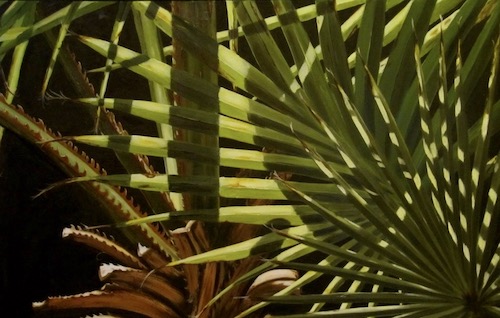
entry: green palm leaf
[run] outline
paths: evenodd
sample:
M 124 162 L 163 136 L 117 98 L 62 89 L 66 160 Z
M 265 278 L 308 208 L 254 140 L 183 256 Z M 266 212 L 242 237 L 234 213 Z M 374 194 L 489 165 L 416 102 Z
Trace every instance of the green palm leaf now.
M 474 268 L 476 251 L 471 252 L 480 232 L 477 205 L 470 206 L 473 191 L 485 193 L 489 178 L 473 179 L 470 166 L 484 173 L 487 163 L 488 136 L 493 133 L 488 119 L 492 104 L 485 110 L 482 139 L 475 143 L 477 161 L 469 159 L 473 130 L 465 121 L 463 91 L 471 92 L 458 80 L 471 71 L 458 60 L 456 86 L 448 90 L 446 79 L 446 57 L 454 57 L 450 48 L 458 33 L 458 25 L 442 27 L 443 39 L 440 44 L 431 39 L 425 42 L 427 57 L 421 50 L 429 25 L 436 20 L 436 12 L 451 10 L 451 5 L 436 1 L 411 3 L 399 14 L 405 18 L 391 21 L 391 28 L 397 20 L 401 30 L 379 79 L 378 74 L 382 59 L 382 43 L 390 38 L 375 20 L 385 9 L 383 3 L 374 1 L 365 6 L 358 41 L 355 83 L 353 87 L 339 24 L 333 11 L 319 7 L 321 57 L 303 29 L 297 10 L 289 2 L 275 1 L 276 16 L 286 38 L 297 70 L 298 81 L 293 77 L 266 24 L 254 29 L 249 28 L 262 19 L 254 3 L 236 2 L 236 12 L 262 73 L 242 59 L 153 3 L 137 3 L 134 7 L 142 12 L 157 12 L 148 16 L 169 36 L 178 31 L 185 46 L 233 84 L 273 107 L 277 118 L 273 124 L 260 128 L 260 122 L 244 113 L 241 104 L 231 103 L 245 124 L 222 116 L 210 123 L 219 129 L 220 136 L 259 146 L 271 146 L 284 152 L 273 158 L 285 160 L 305 156 L 299 149 L 305 149 L 313 161 L 305 159 L 289 168 L 301 175 L 314 162 L 325 175 L 309 174 L 321 180 L 329 179 L 332 184 L 248 179 L 240 178 L 223 178 L 219 180 L 219 196 L 231 198 L 256 198 L 280 200 L 303 199 L 329 223 L 340 229 L 359 243 L 343 249 L 321 239 L 282 234 L 287 237 L 325 253 L 351 262 L 353 266 L 311 265 L 300 263 L 277 263 L 307 272 L 318 272 L 341 277 L 352 292 L 336 312 L 326 311 L 326 315 L 411 316 L 431 311 L 449 316 L 466 308 L 450 306 L 462 298 L 449 295 L 450 291 L 457 295 L 476 283 Z M 147 184 L 150 189 L 169 190 L 164 186 L 177 179 L 170 176 L 142 177 L 100 176 L 99 181 L 141 187 Z M 382 306 L 390 294 L 362 294 L 360 287 L 367 284 L 381 292 L 390 289 L 432 297 L 432 301 L 401 301 L 408 305 Z M 147 78 L 154 78 L 152 65 L 157 62 L 129 53 L 118 53 L 118 62 Z M 139 147 L 132 138 L 124 139 L 120 145 L 100 136 L 99 146 L 165 156 L 170 156 L 161 146 Z M 491 27 L 498 18 L 492 13 L 464 65 L 470 65 L 488 51 L 481 42 L 495 34 Z M 464 30 L 471 27 L 482 4 L 468 1 L 455 12 L 451 24 L 466 18 L 469 24 L 459 26 Z M 327 206 L 344 196 L 360 213 L 360 218 L 347 218 Z M 235 245 L 180 261 L 193 262 L 216 260 Z M 441 112 L 434 113 L 432 102 L 437 91 L 430 78 L 441 78 Z M 421 130 L 416 134 L 421 141 L 417 143 L 408 138 L 410 123 L 419 118 Z M 87 44 L 105 53 L 107 44 L 99 40 L 80 38 Z M 224 166 L 230 159 L 234 166 L 246 167 L 243 161 L 227 158 L 225 150 L 221 148 L 220 163 Z M 183 74 L 183 87 L 189 86 L 208 98 L 213 96 L 200 89 Z M 373 309 L 348 308 L 355 302 L 371 303 Z M 187 178 L 188 188 L 199 189 L 201 180 Z M 325 303 L 325 298 L 309 297 L 296 302 Z M 173 87 L 171 79 L 180 78 L 173 74 L 170 79 L 154 79 L 167 87 Z M 448 103 L 455 103 L 455 120 L 449 121 Z M 264 168 L 284 169 L 283 165 L 275 165 L 263 159 Z M 209 152 L 188 145 L 187 153 Z M 254 115 L 262 114 L 267 110 L 258 103 Z M 218 220 L 230 220 L 232 216 L 221 211 Z M 294 124 L 301 115 L 309 127 Z M 457 184 L 448 176 L 452 170 L 457 172 Z M 248 241 L 242 244 L 242 250 L 258 244 Z M 417 65 L 409 71 L 405 65 L 411 64 L 413 55 Z M 450 147 L 440 155 L 444 139 Z M 191 217 L 206 219 L 204 215 L 195 211 Z M 154 220 L 168 219 L 177 215 L 166 214 Z M 284 130 L 286 121 L 291 122 L 291 131 Z M 376 254 L 368 253 L 362 246 L 370 247 Z M 80 141 L 92 143 L 90 139 L 80 136 Z M 458 203 L 451 207 L 448 196 Z M 373 224 L 368 230 L 359 224 Z M 441 172 L 445 163 L 449 174 Z M 477 68 L 476 77 L 483 72 Z M 410 102 L 411 96 L 419 103 Z M 271 135 L 279 136 L 272 142 Z M 235 257 L 249 256 L 236 253 Z M 134 59 L 141 63 L 131 64 Z
M 273 14 L 265 18 L 257 1 L 235 1 L 227 6 L 229 29 L 218 32 L 215 39 L 155 2 L 139 0 L 130 4 L 141 46 L 140 53 L 117 43 L 125 14 L 115 23 L 110 42 L 80 34 L 75 38 L 105 58 L 104 77 L 99 95 L 91 98 L 51 97 L 55 99 L 103 108 L 152 122 L 158 129 L 158 136 L 130 135 L 85 135 L 43 139 L 58 147 L 67 140 L 124 153 L 161 157 L 165 166 L 161 173 L 132 172 L 110 175 L 92 173 L 76 175 L 47 189 L 71 183 L 104 186 L 111 194 L 114 186 L 133 188 L 155 193 L 172 192 L 178 199 L 175 212 L 154 203 L 156 214 L 143 217 L 135 215 L 109 226 L 119 228 L 138 226 L 149 231 L 148 223 L 197 220 L 205 222 L 210 230 L 219 231 L 218 222 L 268 226 L 263 231 L 232 244 L 223 239 L 190 243 L 194 252 L 168 263 L 188 270 L 192 264 L 209 267 L 266 255 L 267 259 L 218 289 L 211 301 L 201 302 L 199 314 L 236 290 L 239 286 L 270 269 L 285 268 L 297 270 L 302 276 L 274 295 L 253 297 L 237 317 L 250 316 L 269 304 L 299 304 L 302 311 L 287 317 L 491 317 L 499 314 L 500 247 L 498 233 L 500 174 L 498 143 L 500 104 L 498 93 L 500 4 L 497 0 L 335 1 L 320 0 L 298 9 L 291 0 L 272 0 Z M 77 18 L 104 5 L 89 1 L 65 8 L 31 26 L 11 29 L 6 26 L 17 25 L 11 16 L 25 7 L 16 2 L 2 15 L 0 55 L 34 35 L 61 24 L 61 40 L 67 25 Z M 150 100 L 112 98 L 105 95 L 108 82 L 117 68 L 124 68 L 149 81 Z M 173 67 L 165 55 L 176 51 L 159 40 L 162 36 L 174 40 L 186 50 L 194 63 L 219 78 L 219 83 L 192 73 Z M 221 201 L 222 205 L 183 207 L 189 193 Z M 198 142 L 197 138 L 176 139 L 175 132 L 181 130 L 188 135 L 219 141 L 212 143 Z M 169 92 L 189 101 L 190 107 L 177 107 Z M 221 167 L 220 171 L 205 169 L 181 169 L 191 165 Z M 291 295 L 312 285 L 316 291 L 309 295 Z M 235 44 L 248 45 L 250 52 L 240 53 Z M 14 117 L 6 102 L 0 108 Z M 239 176 L 225 172 L 240 169 Z M 279 31 L 285 41 L 277 42 Z M 259 204 L 243 206 L 258 199 Z M 129 5 L 120 4 L 124 13 Z

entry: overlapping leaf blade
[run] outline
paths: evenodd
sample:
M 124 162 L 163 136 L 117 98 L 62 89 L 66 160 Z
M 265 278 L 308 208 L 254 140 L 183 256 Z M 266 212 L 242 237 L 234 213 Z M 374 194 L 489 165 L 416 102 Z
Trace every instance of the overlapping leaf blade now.
M 232 53 L 210 41 L 160 8 L 155 9 L 158 13 L 151 17 L 164 32 L 171 34 L 171 24 L 181 24 L 189 48 L 230 81 L 273 107 L 278 120 L 266 130 L 258 127 L 261 122 L 248 116 L 250 109 L 232 104 L 226 109 L 248 123 L 234 122 L 227 117 L 219 117 L 214 125 L 219 128 L 222 136 L 261 146 L 270 144 L 254 142 L 253 135 L 268 139 L 270 134 L 281 134 L 271 146 L 294 155 L 277 155 L 275 159 L 291 160 L 303 146 L 313 159 L 296 166 L 304 168 L 314 162 L 333 183 L 333 188 L 322 185 L 331 194 L 343 196 L 365 214 L 361 221 L 374 224 L 366 233 L 354 222 L 345 220 L 323 206 L 324 197 L 314 197 L 316 192 L 304 182 L 286 182 L 281 187 L 275 182 L 221 178 L 219 195 L 237 198 L 257 197 L 272 199 L 292 199 L 294 193 L 304 199 L 324 218 L 353 237 L 361 245 L 354 245 L 353 258 L 333 245 L 312 239 L 289 236 L 327 254 L 337 253 L 353 263 L 345 267 L 308 265 L 293 262 L 285 265 L 308 271 L 322 271 L 341 276 L 350 281 L 346 288 L 351 292 L 338 311 L 324 313 L 336 316 L 379 315 L 415 316 L 433 310 L 437 313 L 450 315 L 461 310 L 448 305 L 457 297 L 448 297 L 444 289 L 459 293 L 470 281 L 463 276 L 455 282 L 452 278 L 472 260 L 465 254 L 477 235 L 477 226 L 462 221 L 471 218 L 471 206 L 457 215 L 455 206 L 449 206 L 441 191 L 445 188 L 462 198 L 459 207 L 465 207 L 470 202 L 472 178 L 468 169 L 472 164 L 466 160 L 452 164 L 449 169 L 458 169 L 459 181 L 468 187 L 461 191 L 447 179 L 443 182 L 442 163 L 438 150 L 443 140 L 437 133 L 442 130 L 454 143 L 450 130 L 440 128 L 449 116 L 446 110 L 435 116 L 430 108 L 438 87 L 429 84 L 438 68 L 446 70 L 445 58 L 439 63 L 430 56 L 448 56 L 458 27 L 444 29 L 442 50 L 436 45 L 426 44 L 431 51 L 421 64 L 421 49 L 430 22 L 436 19 L 435 12 L 452 8 L 441 1 L 413 2 L 398 23 L 402 28 L 379 81 L 377 74 L 381 64 L 382 30 L 374 19 L 385 11 L 382 2 L 370 2 L 365 9 L 360 31 L 358 56 L 355 72 L 355 90 L 350 81 L 351 75 L 344 58 L 337 61 L 330 58 L 333 53 L 343 54 L 342 48 L 329 48 L 326 34 L 335 34 L 340 45 L 339 28 L 331 11 L 317 11 L 325 33 L 321 33 L 327 69 L 323 70 L 317 51 L 304 32 L 297 12 L 289 2 L 276 1 L 276 15 L 286 37 L 298 71 L 298 83 L 291 75 L 269 32 L 265 27 L 250 30 L 248 26 L 262 19 L 253 3 L 237 3 L 236 7 L 243 31 L 251 45 L 264 74 L 258 72 Z M 364 283 L 374 284 L 373 291 L 390 288 L 432 296 L 435 305 L 421 299 L 425 305 L 382 306 L 383 300 L 389 296 L 359 293 Z M 390 267 L 373 269 L 369 262 L 371 254 L 363 255 L 363 245 L 372 247 L 380 256 L 416 273 L 414 285 L 390 277 Z M 458 143 L 445 152 L 456 161 L 457 153 L 469 153 L 470 129 L 458 111 L 457 123 Z M 316 121 L 313 130 L 291 127 L 294 134 L 277 128 L 286 122 L 296 120 L 301 114 Z M 481 4 L 468 1 L 453 19 L 468 19 L 468 27 Z M 415 135 L 422 140 L 422 147 L 407 138 L 418 109 L 422 130 Z M 442 96 L 451 96 L 441 101 L 444 110 L 450 101 L 455 102 L 456 87 L 447 93 L 446 74 L 442 73 Z M 478 43 L 471 52 L 471 63 L 488 51 Z M 492 38 L 494 15 L 488 21 L 485 33 L 480 39 Z M 366 309 L 350 308 L 353 302 L 362 300 L 373 305 Z M 247 136 L 235 137 L 238 129 L 233 124 L 241 125 L 242 129 L 253 131 Z M 313 138 L 323 131 L 334 151 L 328 151 L 327 140 Z M 227 158 L 221 151 L 221 163 L 230 159 L 236 165 L 243 165 L 243 161 Z M 478 169 L 485 171 L 486 160 L 478 156 Z M 413 55 L 417 63 L 414 72 L 407 69 Z M 265 105 L 257 104 L 256 115 L 266 112 Z M 377 193 L 377 187 L 393 188 L 393 192 Z M 153 4 L 140 3 L 136 9 L 144 11 Z M 419 151 L 424 155 L 426 169 L 422 168 Z M 324 302 L 323 298 L 310 297 L 309 302 Z M 332 280 L 332 288 L 337 289 L 340 281 Z M 265 74 L 276 82 L 276 86 L 269 84 Z M 404 251 L 404 255 L 392 248 L 394 244 Z M 262 52 L 278 52 L 270 58 Z M 231 133 L 223 133 L 226 122 Z M 419 103 L 408 102 L 412 95 Z M 375 125 L 364 122 L 376 118 Z M 200 259 L 210 259 L 211 254 L 205 254 Z M 476 178 L 475 189 L 482 191 Z M 128 151 L 154 151 L 136 148 Z M 356 127 L 356 133 L 350 132 L 352 124 Z M 454 229 L 459 231 L 458 238 L 453 236 Z M 364 46 L 369 38 L 374 44 Z M 386 154 L 386 140 L 391 144 Z M 405 276 L 397 270 L 392 275 Z M 357 182 L 348 183 L 345 176 Z M 201 46 L 212 48 L 202 52 Z M 262 85 L 271 89 L 264 93 Z M 481 141 L 478 147 L 484 153 Z M 169 155 L 162 151 L 157 155 Z M 203 217 L 195 212 L 194 217 Z M 411 43 L 416 43 L 417 51 Z
M 155 191 L 199 192 L 234 199 L 287 200 L 285 204 L 184 211 L 162 214 L 117 224 L 123 226 L 157 221 L 196 219 L 206 221 L 291 226 L 283 230 L 177 261 L 173 265 L 239 259 L 278 249 L 278 256 L 248 273 L 226 288 L 207 305 L 211 305 L 233 286 L 267 269 L 282 266 L 300 269 L 305 276 L 278 294 L 285 295 L 321 276 L 333 275 L 322 295 L 299 298 L 276 296 L 268 300 L 312 304 L 311 316 L 348 317 L 384 316 L 409 317 L 466 315 L 474 310 L 473 303 L 484 305 L 485 312 L 495 313 L 498 302 L 499 251 L 497 234 L 499 171 L 497 149 L 491 149 L 491 141 L 500 128 L 495 123 L 500 108 L 495 89 L 498 67 L 498 27 L 500 16 L 497 1 L 475 0 L 455 1 L 409 1 L 395 14 L 385 12 L 402 1 L 337 1 L 337 9 L 363 4 L 343 26 L 331 2 L 317 1 L 316 5 L 295 9 L 290 1 L 274 1 L 276 15 L 264 20 L 256 2 L 236 1 L 235 6 L 241 28 L 236 32 L 246 37 L 259 68 L 155 3 L 144 1 L 132 3 L 134 10 L 153 31 L 157 28 L 169 36 L 176 32 L 184 46 L 202 62 L 245 93 L 240 94 L 172 68 L 161 59 L 157 41 L 154 50 L 140 54 L 109 42 L 79 35 L 82 42 L 122 66 L 148 79 L 160 93 L 166 88 L 198 103 L 204 103 L 220 111 L 185 110 L 168 105 L 165 98 L 152 98 L 153 102 L 99 98 L 79 99 L 82 102 L 117 110 L 162 124 L 165 129 L 180 127 L 239 142 L 248 147 L 272 147 L 272 153 L 250 149 L 214 148 L 189 143 L 144 136 L 77 136 L 73 140 L 111 149 L 172 159 L 183 158 L 219 163 L 225 167 L 294 173 L 292 181 L 258 178 L 129 174 L 123 175 L 79 177 L 71 181 L 98 182 Z M 470 100 L 477 81 L 484 76 L 493 59 L 488 103 L 476 122 L 468 122 L 466 116 L 474 109 Z M 280 26 L 294 60 L 290 68 L 270 31 Z M 317 18 L 320 46 L 316 48 L 300 21 Z M 471 49 L 464 54 L 454 52 L 473 28 L 479 29 L 477 40 L 470 42 Z M 328 255 L 318 264 L 301 263 L 298 258 L 315 251 Z M 352 51 L 342 43 L 358 26 L 358 43 Z M 338 304 L 338 309 L 320 312 L 328 297 Z M 265 299 L 240 315 L 248 315 L 269 303 Z M 377 17 L 392 14 L 393 18 L 385 27 Z M 43 26 L 37 26 L 34 32 L 62 20 L 55 16 Z M 11 40 L 15 30 L 2 35 L 5 40 Z M 455 76 L 455 85 L 447 84 L 451 75 Z M 395 38 L 393 48 L 382 49 Z M 301 199 L 309 205 L 293 205 Z M 434 24 L 443 13 L 443 22 Z

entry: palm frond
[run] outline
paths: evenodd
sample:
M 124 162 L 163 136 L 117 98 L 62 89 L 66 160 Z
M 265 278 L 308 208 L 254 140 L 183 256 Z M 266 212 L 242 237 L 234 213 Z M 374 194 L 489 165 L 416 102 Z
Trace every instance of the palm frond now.
M 0 105 L 0 122 L 33 142 L 44 143 L 45 151 L 68 156 L 62 164 L 71 177 L 46 189 L 73 183 L 105 193 L 107 205 L 125 201 L 121 188 L 141 189 L 155 214 L 145 216 L 129 202 L 120 206 L 128 215 L 109 227 L 146 231 L 152 245 L 161 245 L 162 257 L 155 257 L 156 247 L 136 257 L 119 246 L 73 228 L 72 236 L 88 239 L 83 243 L 111 253 L 129 268 L 107 265 L 101 270 L 101 281 L 115 284 L 81 298 L 82 308 L 104 299 L 114 309 L 155 317 L 159 315 L 208 317 L 225 309 L 221 307 L 237 295 L 240 306 L 227 311 L 238 317 L 259 315 L 264 307 L 280 303 L 298 305 L 290 317 L 487 317 L 498 314 L 500 261 L 497 196 L 500 185 L 498 142 L 500 103 L 498 93 L 500 3 L 495 0 L 436 0 L 406 1 L 321 0 L 297 9 L 292 0 L 272 0 L 273 13 L 263 13 L 264 4 L 254 1 L 235 1 L 227 4 L 228 28 L 211 35 L 181 16 L 174 2 L 172 11 L 151 0 L 120 4 L 109 41 L 86 35 L 73 35 L 80 43 L 104 57 L 103 78 L 98 96 L 58 97 L 48 98 L 118 113 L 154 124 L 159 132 L 155 136 L 119 134 L 54 136 L 4 99 Z M 53 54 L 54 61 L 67 26 L 76 19 L 112 3 L 90 2 L 74 3 L 37 22 L 18 26 L 12 16 L 27 7 L 14 1 L 0 19 L 0 55 L 41 33 L 61 24 L 61 33 Z M 132 169 L 109 176 L 91 167 L 75 153 L 72 142 L 113 150 L 120 156 L 151 156 L 162 161 L 161 173 L 151 169 Z M 113 98 L 106 91 L 118 68 L 148 81 L 150 99 Z M 118 41 L 129 7 L 133 16 L 141 50 L 128 48 Z M 156 232 L 153 222 L 184 225 L 166 233 Z M 145 298 L 142 292 L 153 297 L 144 301 L 150 312 L 133 305 Z M 128 307 L 115 302 L 120 294 L 132 300 Z M 175 202 L 167 207 L 156 195 L 165 194 Z M 195 297 L 188 306 L 179 287 Z M 183 68 L 174 62 L 184 56 L 191 66 Z M 58 309 L 58 300 L 51 299 L 47 306 Z M 315 294 L 298 295 L 312 286 Z M 13 63 L 11 73 L 20 70 L 20 65 Z M 65 306 L 77 306 L 73 297 Z M 188 199 L 193 197 L 205 198 L 195 203 Z M 145 270 L 153 268 L 151 281 Z M 248 46 L 249 52 L 240 51 L 241 45 Z M 17 79 L 9 79 L 14 91 Z

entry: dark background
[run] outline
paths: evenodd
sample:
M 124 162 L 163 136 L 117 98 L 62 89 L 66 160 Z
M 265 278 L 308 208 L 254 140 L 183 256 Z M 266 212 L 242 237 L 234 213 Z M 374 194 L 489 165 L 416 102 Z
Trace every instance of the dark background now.
M 89 213 L 92 207 L 85 193 L 77 186 L 65 187 L 34 199 L 32 197 L 49 184 L 65 178 L 58 168 L 48 163 L 44 156 L 35 148 L 11 133 L 5 132 L 0 151 L 0 217 L 1 293 L 1 305 L 3 313 L 11 313 L 11 317 L 28 317 L 32 316 L 31 301 L 43 301 L 49 295 L 65 295 L 83 292 L 99 288 L 100 284 L 96 275 L 99 262 L 99 255 L 83 246 L 69 241 L 62 240 L 61 233 L 63 228 L 72 224 L 79 224 Z

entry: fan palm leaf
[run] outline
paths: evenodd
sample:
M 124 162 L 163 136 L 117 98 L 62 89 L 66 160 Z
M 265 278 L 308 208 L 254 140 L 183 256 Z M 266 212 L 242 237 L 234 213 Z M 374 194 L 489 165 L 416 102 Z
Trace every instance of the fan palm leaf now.
M 130 172 L 122 175 L 77 174 L 53 187 L 75 182 L 106 187 L 128 187 L 150 192 L 194 193 L 229 200 L 274 200 L 276 204 L 190 208 L 156 210 L 157 215 L 131 217 L 110 226 L 121 228 L 137 225 L 147 227 L 151 222 L 187 220 L 267 225 L 270 231 L 230 244 L 209 245 L 198 230 L 198 241 L 180 240 L 167 268 L 184 268 L 190 293 L 195 289 L 189 266 L 202 263 L 208 274 L 221 262 L 249 260 L 264 253 L 268 259 L 260 264 L 254 262 L 226 285 L 213 281 L 209 288 L 220 291 L 209 301 L 199 303 L 198 314 L 207 310 L 262 273 L 279 267 L 299 271 L 300 277 L 282 275 L 273 296 L 252 293 L 252 287 L 246 295 L 247 306 L 234 315 L 249 316 L 271 303 L 301 304 L 290 317 L 488 317 L 498 315 L 499 236 L 497 198 L 500 180 L 497 143 L 492 142 L 500 127 L 496 124 L 499 114 L 498 86 L 500 5 L 494 0 L 437 1 L 318 1 L 313 5 L 296 9 L 292 1 L 277 0 L 273 3 L 274 15 L 264 19 L 257 1 L 234 1 L 234 12 L 241 27 L 218 33 L 214 39 L 170 11 L 151 1 L 132 2 L 131 9 L 147 27 L 179 42 L 197 61 L 217 74 L 230 85 L 218 84 L 171 66 L 158 54 L 159 48 L 137 52 L 113 42 L 77 34 L 77 40 L 108 59 L 106 72 L 123 67 L 150 81 L 159 92 L 167 89 L 201 106 L 196 109 L 177 107 L 163 95 L 150 101 L 97 97 L 74 98 L 70 100 L 153 121 L 165 132 L 185 129 L 220 138 L 221 146 L 176 140 L 159 132 L 160 138 L 137 135 L 109 135 L 69 136 L 52 142 L 58 144 L 69 140 L 128 153 L 202 162 L 223 167 L 265 171 L 265 177 L 191 174 Z M 252 60 L 220 43 L 237 38 L 249 44 Z M 120 280 L 120 271 L 131 271 L 130 280 L 148 282 L 143 273 L 116 267 L 113 279 Z M 41 32 L 63 18 L 56 16 L 23 32 Z M 18 44 L 15 30 L 0 36 L 8 49 Z M 293 295 L 299 289 L 314 285 L 319 294 Z M 354 13 L 343 21 L 339 11 L 350 7 Z M 279 28 L 287 44 L 276 44 L 275 35 Z M 74 13 L 76 18 L 86 8 L 81 5 Z M 486 97 L 473 94 L 480 89 Z M 63 95 L 52 99 L 69 100 Z M 312 26 L 315 34 L 305 30 Z

